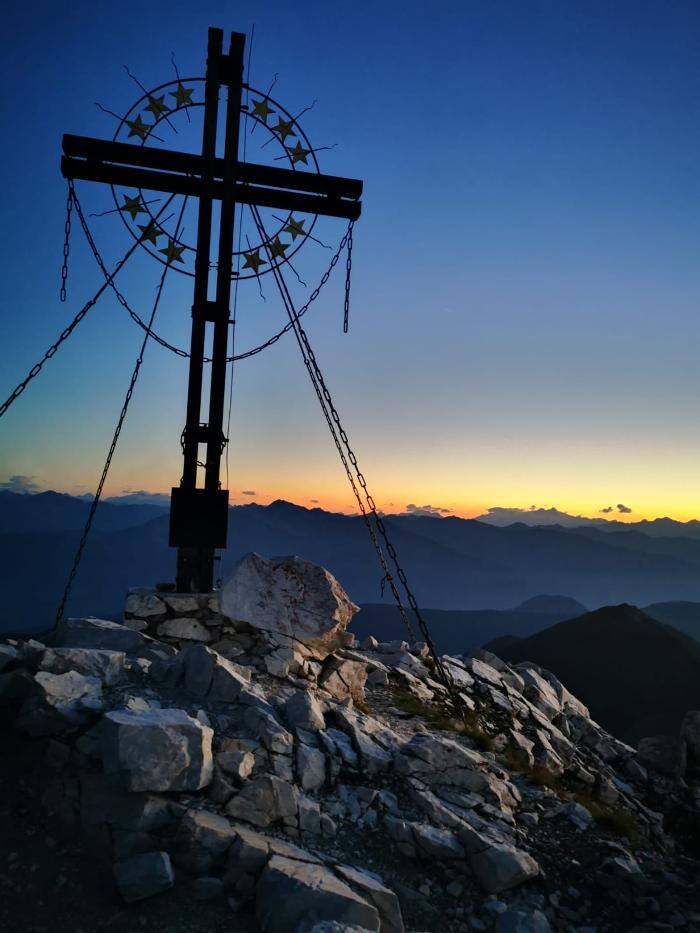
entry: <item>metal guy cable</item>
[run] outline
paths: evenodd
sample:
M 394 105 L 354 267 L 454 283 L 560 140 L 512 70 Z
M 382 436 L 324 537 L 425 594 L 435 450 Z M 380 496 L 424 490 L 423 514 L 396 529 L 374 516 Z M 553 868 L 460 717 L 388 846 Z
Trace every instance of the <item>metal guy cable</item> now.
M 312 369 L 314 386 L 325 402 L 324 413 L 329 412 L 362 488 L 372 515 L 406 594 L 407 599 L 433 659 L 439 677 L 447 691 L 458 714 L 463 715 L 463 704 L 453 679 L 445 669 L 436 650 L 427 625 L 420 612 L 418 604 L 408 582 L 405 572 L 399 563 L 397 553 L 389 538 L 385 524 L 378 514 L 374 500 L 369 491 L 366 482 L 342 425 L 321 371 L 306 334 L 295 314 L 292 299 L 280 270 L 276 266 L 273 270 L 278 287 L 298 339 L 305 363 L 311 375 Z M 268 239 L 257 208 L 253 207 L 256 223 L 268 251 Z M 388 581 L 393 584 L 393 578 L 389 574 Z M 333 432 L 334 440 L 338 436 Z
M 90 507 L 88 515 L 55 619 L 54 627 L 58 626 L 62 621 L 67 603 L 82 557 L 118 441 L 140 371 L 151 329 L 161 298 L 166 277 L 172 262 L 170 256 L 164 266 L 156 292 L 147 330 L 144 336 L 134 367 L 126 394 L 96 492 Z M 188 197 L 184 197 L 174 237 L 177 238 Z
M 308 300 L 296 313 L 298 317 L 302 317 L 317 298 L 330 277 L 352 235 L 353 222 L 350 222 L 348 228 L 318 285 L 311 293 Z M 243 353 L 227 357 L 227 363 L 236 362 L 254 356 L 276 343 L 293 327 L 289 321 L 281 330 L 263 343 Z M 75 206 L 81 226 L 96 261 L 104 276 L 108 275 L 105 264 L 83 214 L 78 201 L 76 201 Z M 108 282 L 119 302 L 125 309 L 135 323 L 145 331 L 148 331 L 147 325 L 129 303 L 114 282 Z M 182 358 L 189 358 L 190 353 L 170 343 L 152 330 L 149 335 L 159 345 Z M 205 356 L 204 363 L 211 362 L 211 358 Z M 171 202 L 172 196 L 164 207 Z
M 101 267 L 105 280 L 93 297 L 88 300 L 68 326 L 61 333 L 58 338 L 48 349 L 43 356 L 30 370 L 25 379 L 20 382 L 0 407 L 0 418 L 4 415 L 18 397 L 23 393 L 27 386 L 39 373 L 47 361 L 52 358 L 63 343 L 73 332 L 78 325 L 97 302 L 108 287 L 114 287 L 114 279 L 133 254 L 140 243 L 135 241 L 110 274 L 103 262 Z M 74 205 L 82 223 L 83 219 L 81 207 L 71 181 L 70 190 Z

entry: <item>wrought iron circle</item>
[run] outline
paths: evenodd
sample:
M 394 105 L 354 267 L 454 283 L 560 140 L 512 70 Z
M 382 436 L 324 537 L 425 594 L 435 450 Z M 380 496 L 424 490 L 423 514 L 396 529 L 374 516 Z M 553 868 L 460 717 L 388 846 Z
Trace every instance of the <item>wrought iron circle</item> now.
M 142 146 L 147 144 L 150 138 L 157 138 L 156 130 L 165 125 L 172 127 L 171 116 L 204 107 L 204 99 L 193 99 L 196 87 L 204 88 L 205 78 L 176 78 L 145 92 L 121 118 L 113 137 L 114 141 L 131 141 L 136 137 Z M 303 161 L 315 173 L 321 172 L 311 143 L 295 117 L 268 94 L 244 84 L 247 103 L 241 106 L 244 133 L 252 120 L 251 136 L 258 125 L 268 132 L 266 146 L 274 141 L 284 152 L 278 159 L 285 159 L 294 171 L 300 170 L 297 163 Z M 234 250 L 234 279 L 243 280 L 259 277 L 289 262 L 307 241 L 318 219 L 316 214 L 296 218 L 291 211 L 265 241 L 257 241 L 246 249 Z M 137 195 L 130 197 L 122 192 L 123 203 L 119 203 L 119 193 L 113 184 L 111 190 L 116 210 L 129 233 L 149 255 L 165 265 L 169 260 L 172 268 L 192 278 L 195 271 L 178 266 L 184 251 L 195 253 L 195 246 L 184 242 L 181 237 L 170 235 L 156 219 L 142 188 L 137 190 Z M 288 136 L 297 139 L 295 148 L 284 145 Z M 278 119 L 278 128 L 266 121 L 273 113 Z M 145 123 L 143 113 L 149 111 L 154 121 Z M 167 237 L 167 245 L 160 249 L 158 241 L 162 237 Z M 164 104 L 166 97 L 174 98 L 175 107 Z M 146 222 L 141 224 L 136 221 L 144 213 Z M 280 238 L 291 235 L 291 243 L 286 243 Z M 270 250 L 275 259 L 272 263 Z

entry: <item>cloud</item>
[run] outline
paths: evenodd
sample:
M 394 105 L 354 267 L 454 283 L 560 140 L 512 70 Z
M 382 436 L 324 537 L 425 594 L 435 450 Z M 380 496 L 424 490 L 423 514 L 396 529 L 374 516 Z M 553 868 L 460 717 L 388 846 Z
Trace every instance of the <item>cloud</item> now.
M 253 496 L 257 495 L 256 491 L 248 490 L 243 490 L 240 494 L 247 496 Z
M 309 500 L 312 504 L 319 504 L 319 500 L 314 498 Z
M 20 475 L 14 475 L 4 482 L 0 482 L 0 490 L 23 494 L 30 494 L 38 492 L 40 487 L 35 481 L 34 476 Z
M 618 512 L 624 514 L 628 514 L 632 512 L 633 510 L 629 507 L 623 504 L 617 504 L 617 508 Z
M 453 510 L 440 507 L 436 507 L 430 504 L 419 506 L 413 503 L 405 505 L 405 513 L 414 515 L 440 517 L 444 514 L 450 514 Z
M 607 506 L 607 507 L 600 509 L 600 513 L 604 514 L 608 514 L 614 511 L 614 510 L 613 506 Z

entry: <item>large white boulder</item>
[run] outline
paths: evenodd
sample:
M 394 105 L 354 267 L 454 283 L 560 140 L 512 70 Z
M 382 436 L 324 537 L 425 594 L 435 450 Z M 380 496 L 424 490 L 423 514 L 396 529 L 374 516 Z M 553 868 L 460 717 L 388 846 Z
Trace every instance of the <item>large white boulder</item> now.
M 297 557 L 266 558 L 256 553 L 249 553 L 238 562 L 221 590 L 220 601 L 222 614 L 234 621 L 243 622 L 254 628 L 296 640 L 312 650 L 317 657 L 323 658 L 346 643 L 345 629 L 359 609 L 349 598 L 337 580 L 323 567 Z

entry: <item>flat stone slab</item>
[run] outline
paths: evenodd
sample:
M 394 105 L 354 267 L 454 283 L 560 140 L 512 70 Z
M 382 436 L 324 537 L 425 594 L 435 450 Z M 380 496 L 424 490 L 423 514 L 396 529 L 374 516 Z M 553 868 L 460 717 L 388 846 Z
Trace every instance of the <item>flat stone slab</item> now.
M 170 889 L 174 882 L 174 875 L 169 856 L 166 852 L 159 851 L 137 855 L 123 861 L 117 862 L 114 867 L 114 877 L 121 896 L 129 903 L 145 899 Z
M 275 855 L 270 860 L 263 871 L 256 889 L 256 916 L 265 933 L 295 933 L 303 920 L 309 928 L 318 922 L 327 920 L 358 927 L 371 931 L 380 931 L 379 911 L 323 866 L 301 862 Z
M 213 775 L 212 741 L 213 731 L 188 715 L 185 711 L 177 709 L 156 709 L 152 710 L 121 710 L 108 713 L 104 716 L 101 729 L 101 745 L 104 768 L 108 772 L 124 772 L 130 791 L 196 791 L 209 784 Z

